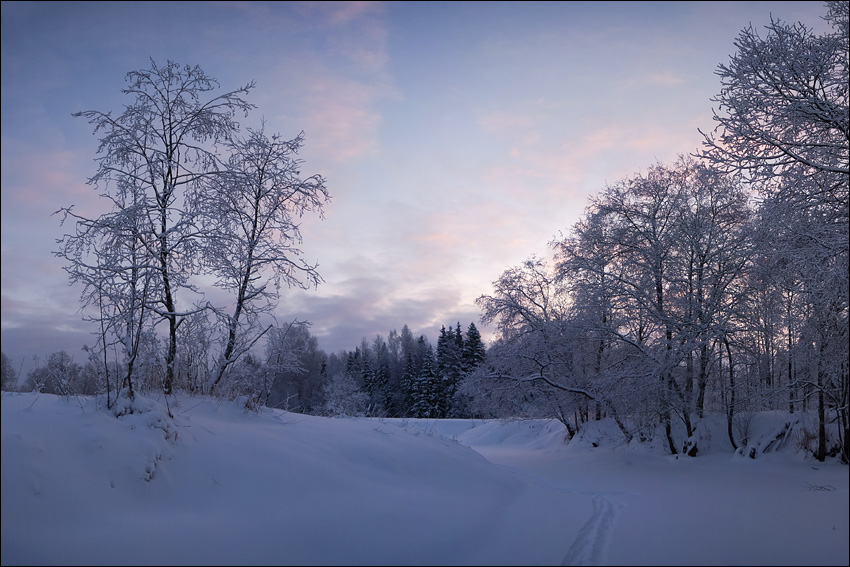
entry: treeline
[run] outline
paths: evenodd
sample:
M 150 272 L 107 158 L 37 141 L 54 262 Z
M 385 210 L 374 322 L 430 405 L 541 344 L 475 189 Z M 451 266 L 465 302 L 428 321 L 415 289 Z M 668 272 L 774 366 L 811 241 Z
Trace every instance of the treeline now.
M 486 350 L 475 324 L 471 322 L 464 333 L 459 322 L 455 327 L 442 327 L 435 347 L 423 334 L 416 339 L 405 324 L 400 334 L 393 330 L 386 339 L 380 335 L 369 341 L 365 339 L 354 351 L 332 354 L 328 357 L 327 370 L 328 382 L 323 390 L 324 398 L 323 413 L 330 415 L 352 415 L 426 418 L 471 417 L 467 401 L 458 392 L 458 387 L 465 376 L 479 366 L 485 358 Z
M 422 418 L 474 417 L 473 401 L 458 389 L 463 379 L 482 364 L 486 356 L 486 347 L 475 324 L 471 322 L 464 332 L 459 321 L 456 326 L 442 327 L 435 347 L 424 334 L 416 338 L 405 324 L 401 330 L 363 340 L 354 350 L 327 354 L 319 348 L 317 339 L 310 334 L 308 324 L 296 323 L 269 332 L 264 354 L 247 353 L 230 369 L 222 392 L 227 396 L 244 398 L 248 408 L 273 407 L 301 413 L 330 416 L 402 417 Z M 7 356 L 2 354 L 3 389 L 41 392 L 60 395 L 93 395 L 106 393 L 106 374 L 97 357 L 79 365 L 64 350 L 50 355 L 28 374 L 19 389 L 16 374 Z M 194 343 L 191 349 L 179 349 L 175 375 L 175 387 L 188 392 L 209 393 L 212 386 L 214 350 L 202 351 L 203 343 Z M 153 359 L 140 358 L 139 363 L 146 371 L 139 374 L 138 387 L 144 394 L 161 392 L 161 359 L 156 358 L 156 349 L 150 349 Z

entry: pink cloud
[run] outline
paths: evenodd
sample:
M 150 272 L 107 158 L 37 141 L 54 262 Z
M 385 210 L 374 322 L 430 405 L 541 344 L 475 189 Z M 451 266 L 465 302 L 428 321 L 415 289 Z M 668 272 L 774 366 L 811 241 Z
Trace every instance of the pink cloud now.
M 334 161 L 343 162 L 363 156 L 375 150 L 377 146 L 376 133 L 381 120 L 380 114 L 373 107 L 380 93 L 369 85 L 331 76 L 317 76 L 312 79 L 307 90 L 308 95 L 302 103 L 305 107 L 302 117 L 309 136 L 308 143 L 315 152 L 333 156 Z
M 653 85 L 672 86 L 678 86 L 686 83 L 686 80 L 682 77 L 676 75 L 670 71 L 664 71 L 662 72 L 654 73 L 650 74 L 645 77 L 646 82 Z
M 295 3 L 296 9 L 305 16 L 318 16 L 323 20 L 334 26 L 346 25 L 366 15 L 383 13 L 384 2 L 356 1 L 351 2 L 343 1 L 309 1 Z
M 479 117 L 478 124 L 484 131 L 500 135 L 533 129 L 539 122 L 540 117 L 529 113 L 511 113 L 498 111 L 488 113 Z
M 265 100 L 258 101 L 259 108 L 278 108 L 282 111 L 278 118 L 306 132 L 305 153 L 314 154 L 330 165 L 341 164 L 377 151 L 377 131 L 382 121 L 377 106 L 383 99 L 400 97 L 398 91 L 392 84 L 386 69 L 388 60 L 386 24 L 381 18 L 384 9 L 382 3 L 366 2 L 305 2 L 292 5 L 295 9 L 318 34 L 327 49 L 289 52 L 272 63 L 271 84 L 260 85 Z
M 4 205 L 35 211 L 37 215 L 44 212 L 51 213 L 61 207 L 76 204 L 83 206 L 96 202 L 98 198 L 95 190 L 86 183 L 89 176 L 94 173 L 93 155 L 84 156 L 79 152 L 67 150 L 63 151 L 47 152 L 4 138 L 4 176 L 3 197 Z M 14 211 L 4 210 L 4 216 Z M 85 171 L 85 167 L 90 167 L 90 171 Z

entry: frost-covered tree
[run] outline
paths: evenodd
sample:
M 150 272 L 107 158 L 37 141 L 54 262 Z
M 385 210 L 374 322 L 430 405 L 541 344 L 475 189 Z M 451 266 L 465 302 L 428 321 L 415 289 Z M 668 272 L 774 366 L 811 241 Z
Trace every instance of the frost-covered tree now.
M 12 391 L 17 389 L 17 382 L 18 380 L 17 373 L 5 351 L 0 354 L 0 388 L 3 391 Z
M 848 321 L 850 283 L 848 279 L 848 223 L 827 206 L 811 203 L 803 204 L 788 191 L 789 199 L 782 193 L 776 193 L 765 199 L 761 207 L 757 229 L 759 248 L 755 270 L 759 277 L 759 296 L 764 298 L 764 341 L 764 374 L 774 376 L 781 370 L 775 346 L 785 342 L 787 396 L 791 410 L 805 409 L 816 403 L 819 413 L 817 458 L 822 459 L 832 450 L 827 434 L 827 424 L 836 420 L 842 433 L 843 459 L 850 461 L 847 451 L 849 390 L 848 371 L 850 364 Z
M 309 325 L 304 322 L 294 321 L 286 325 L 274 327 L 266 334 L 266 351 L 265 368 L 267 375 L 271 377 L 269 385 L 271 389 L 267 396 L 266 405 L 304 413 L 312 413 L 321 408 L 324 383 L 323 366 L 325 358 L 324 354 L 318 347 L 318 339 L 309 332 Z
M 71 356 L 65 351 L 57 351 L 48 356 L 45 364 L 37 366 L 29 372 L 23 390 L 66 396 L 81 394 L 93 394 L 87 386 L 88 381 L 81 366 L 75 362 Z
M 505 379 L 521 382 L 534 390 L 538 387 L 534 382 L 545 383 L 548 387 L 581 400 L 593 400 L 596 396 L 588 391 L 573 367 L 573 345 L 566 340 L 566 325 L 568 314 L 568 296 L 550 261 L 535 255 L 520 264 L 505 271 L 493 284 L 493 295 L 481 295 L 476 301 L 482 309 L 482 323 L 495 323 L 498 334 L 498 348 L 488 350 L 487 363 L 479 367 L 487 374 L 475 371 L 462 391 L 469 396 L 470 384 L 486 382 L 486 376 L 495 384 Z
M 728 64 L 719 65 L 717 72 L 723 89 L 713 100 L 720 105 L 713 119 L 718 123 L 713 133 L 704 134 L 706 150 L 703 155 L 714 163 L 736 171 L 745 170 L 762 179 L 772 179 L 790 169 L 802 167 L 809 171 L 849 176 L 848 147 L 850 140 L 850 122 L 848 112 L 848 3 L 841 1 L 831 1 L 826 19 L 833 27 L 833 33 L 818 35 L 802 23 L 791 24 L 772 19 L 763 38 L 751 24 L 743 30 L 734 44 L 737 50 Z
M 529 340 L 535 340 L 539 337 L 535 335 L 526 335 L 510 340 L 496 339 L 488 350 L 486 361 L 466 375 L 459 385 L 456 395 L 463 400 L 468 417 L 483 419 L 505 419 L 521 417 L 559 418 L 572 434 L 575 430 L 572 424 L 572 415 L 562 419 L 565 413 L 555 408 L 561 392 L 548 384 L 535 380 L 522 380 L 517 377 L 534 375 L 535 365 L 528 355 L 531 349 L 525 343 Z
M 718 67 L 723 89 L 714 100 L 720 104 L 715 132 L 706 136 L 703 157 L 729 170 L 746 172 L 764 199 L 762 218 L 777 228 L 761 252 L 763 272 L 782 270 L 765 280 L 795 296 L 797 302 L 789 300 L 788 332 L 789 358 L 794 351 L 795 336 L 807 332 L 809 344 L 815 344 L 817 377 L 806 381 L 806 387 L 817 393 L 820 417 L 817 456 L 821 460 L 827 455 L 826 410 L 832 407 L 843 431 L 843 459 L 850 462 L 847 439 L 850 435 L 848 369 L 850 362 L 847 345 L 848 307 L 848 211 L 850 204 L 850 74 L 847 57 L 850 52 L 850 9 L 847 2 L 829 1 L 825 18 L 832 30 L 819 36 L 802 23 L 790 24 L 772 19 L 763 38 L 751 26 L 743 30 L 735 44 L 737 50 L 728 64 Z M 801 385 L 791 366 L 791 392 Z M 800 319 L 790 318 L 792 310 L 801 315 Z
M 365 416 L 370 404 L 368 394 L 362 390 L 358 381 L 349 372 L 340 371 L 332 375 L 324 387 L 324 395 L 323 414 L 331 416 L 352 416 L 361 417 Z
M 74 114 L 88 120 L 100 137 L 98 169 L 89 181 L 112 206 L 112 210 L 93 220 L 78 216 L 70 207 L 62 210 L 66 218 L 77 222 L 78 231 L 60 241 L 60 254 L 70 262 L 73 280 L 77 271 L 86 271 L 90 277 L 80 281 L 85 287 L 84 295 L 93 293 L 102 279 L 113 280 L 114 265 L 109 258 L 97 255 L 90 260 L 86 247 L 98 245 L 103 255 L 108 240 L 114 236 L 120 240 L 122 254 L 121 269 L 129 271 L 122 298 L 143 294 L 131 303 L 133 309 L 143 309 L 168 327 L 163 390 L 170 394 L 174 383 L 178 343 L 178 330 L 183 319 L 193 309 L 188 302 L 179 300 L 180 292 L 195 290 L 190 278 L 198 272 L 200 243 L 206 232 L 199 222 L 198 195 L 205 188 L 209 175 L 217 169 L 216 145 L 231 140 L 238 127 L 236 113 L 246 113 L 254 107 L 241 98 L 253 88 L 253 83 L 222 94 L 213 94 L 219 85 L 199 67 L 183 66 L 171 61 L 160 67 L 152 59 L 150 68 L 127 73 L 127 86 L 121 91 L 132 99 L 119 115 L 94 109 Z M 127 318 L 126 309 L 121 308 L 118 318 Z M 88 228 L 93 225 L 98 229 L 93 234 Z M 140 276 L 131 275 L 137 269 Z
M 569 235 L 551 243 L 556 252 L 556 276 L 570 296 L 569 324 L 582 338 L 583 349 L 574 349 L 572 361 L 572 372 L 576 378 L 582 377 L 586 384 L 598 381 L 610 369 L 612 345 L 622 331 L 621 325 L 627 324 L 618 305 L 617 284 L 622 277 L 620 271 L 624 267 L 617 260 L 612 232 L 615 227 L 608 216 L 589 206 L 586 215 L 573 226 Z M 645 318 L 640 316 L 630 326 L 636 331 L 634 335 L 639 343 L 644 339 Z M 586 418 L 590 408 L 581 403 L 577 423 Z M 615 393 L 612 389 L 608 394 L 608 400 L 612 399 Z M 597 418 L 602 410 L 597 402 Z
M 590 210 L 592 223 L 581 228 L 590 241 L 564 247 L 568 253 L 560 273 L 568 279 L 574 273 L 579 280 L 575 305 L 585 296 L 596 313 L 590 313 L 605 337 L 639 357 L 632 365 L 639 374 L 654 366 L 655 383 L 646 382 L 647 389 L 659 392 L 657 402 L 671 452 L 678 452 L 678 444 L 672 439 L 672 416 L 682 419 L 688 440 L 694 436 L 695 425 L 704 412 L 706 390 L 717 356 L 717 345 L 725 333 L 730 333 L 730 308 L 735 302 L 734 285 L 741 280 L 749 257 L 749 246 L 743 237 L 748 216 L 747 196 L 737 179 L 683 157 L 674 166 L 655 165 L 645 172 L 609 186 L 593 201 Z M 608 348 L 606 341 L 597 336 L 600 352 Z
M 743 188 L 739 177 L 723 173 L 687 158 L 682 158 L 675 167 L 686 177 L 682 186 L 681 205 L 678 221 L 679 233 L 676 268 L 684 284 L 679 300 L 679 341 L 689 346 L 685 351 L 685 385 L 699 419 L 703 417 L 706 404 L 706 393 L 711 369 L 716 363 L 718 345 L 726 333 L 737 331 L 731 323 L 739 300 L 737 293 L 740 289 L 753 252 L 752 244 L 748 237 L 748 223 L 750 219 L 749 195 Z
M 156 263 L 149 255 L 149 238 L 145 216 L 143 185 L 127 175 L 115 179 L 114 191 L 102 194 L 112 204 L 111 211 L 91 220 L 73 213 L 71 208 L 61 210 L 64 221 L 71 219 L 75 221 L 74 232 L 57 241 L 61 248 L 54 253 L 67 261 L 65 268 L 71 284 L 82 284 L 81 300 L 85 318 L 98 324 L 98 342 L 89 349 L 91 353 L 103 358 L 103 368 L 109 408 L 116 398 L 110 396 L 114 384 L 116 391 L 126 387 L 130 399 L 134 396 L 136 389 L 136 377 L 143 338 L 153 323 L 151 303 L 155 301 L 160 280 Z M 110 371 L 109 352 L 115 353 L 120 365 Z
M 249 130 L 246 138 L 233 138 L 229 145 L 230 156 L 220 171 L 211 176 L 207 188 L 199 196 L 200 208 L 208 232 L 202 243 L 204 267 L 216 277 L 216 285 L 233 295 L 233 311 L 215 310 L 223 323 L 225 339 L 212 386 L 213 391 L 221 381 L 229 365 L 250 349 L 270 327 L 260 328 L 260 316 L 273 310 L 277 304 L 280 286 L 308 288 L 317 286 L 322 280 L 315 264 L 302 260 L 300 220 L 306 213 L 315 213 L 322 217 L 324 205 L 330 198 L 321 175 L 301 176 L 303 161 L 297 157 L 304 142 L 304 133 L 289 141 L 276 134 L 269 137 L 263 130 Z
M 183 320 L 181 327 L 181 339 L 178 344 L 178 351 L 175 366 L 175 384 L 191 393 L 209 393 L 211 380 L 215 377 L 213 371 L 215 351 L 215 343 L 217 339 L 215 326 L 210 322 L 211 314 L 206 310 L 190 313 Z
M 565 311 L 564 298 L 560 293 L 552 269 L 547 260 L 536 255 L 533 255 L 519 265 L 507 270 L 493 283 L 494 291 L 493 295 L 483 295 L 476 299 L 476 304 L 483 310 L 482 319 L 483 323 L 496 323 L 497 332 L 505 339 L 531 332 L 543 332 L 549 324 L 561 320 Z

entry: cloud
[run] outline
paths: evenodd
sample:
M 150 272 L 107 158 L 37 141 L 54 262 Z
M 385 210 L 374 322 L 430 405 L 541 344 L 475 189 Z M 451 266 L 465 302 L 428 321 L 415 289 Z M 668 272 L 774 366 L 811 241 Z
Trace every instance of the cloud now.
M 381 120 L 380 114 L 374 110 L 374 104 L 380 93 L 370 86 L 336 77 L 314 77 L 308 86 L 301 116 L 311 149 L 310 153 L 321 154 L 325 159 L 337 162 L 347 162 L 377 151 L 378 143 L 376 136 Z
M 673 86 L 678 86 L 686 83 L 686 79 L 669 70 L 648 74 L 645 78 L 645 82 L 652 85 L 658 85 L 670 87 Z
M 242 71 L 255 73 L 263 76 L 251 96 L 258 108 L 254 115 L 267 117 L 271 129 L 291 138 L 304 130 L 306 143 L 302 153 L 308 164 L 327 175 L 341 166 L 379 151 L 378 133 L 383 121 L 379 106 L 382 101 L 400 96 L 387 71 L 387 31 L 381 4 L 368 2 L 302 2 L 281 4 L 273 17 L 295 26 L 290 35 L 280 36 L 270 30 L 272 50 L 267 47 L 258 51 L 258 58 Z M 257 23 L 267 27 L 268 21 Z
M 45 219 L 60 207 L 75 204 L 88 207 L 98 201 L 97 192 L 86 183 L 87 177 L 94 173 L 94 164 L 91 160 L 91 155 L 83 157 L 79 151 L 69 149 L 54 151 L 35 146 L 28 142 L 3 135 L 4 162 L 2 175 L 3 183 L 2 193 L 4 206 L 3 211 L 4 222 L 24 215 L 45 215 Z M 58 222 L 53 219 L 48 222 L 54 225 Z M 89 171 L 85 171 L 86 166 L 92 167 Z
M 477 121 L 479 126 L 486 132 L 492 133 L 504 137 L 508 136 L 513 137 L 519 134 L 520 139 L 526 141 L 535 141 L 540 138 L 535 132 L 541 121 L 545 117 L 541 114 L 534 114 L 526 112 L 510 112 L 498 110 L 483 113 L 479 116 Z M 527 139 L 529 135 L 533 135 L 532 140 Z
M 334 278 L 314 291 L 290 290 L 283 293 L 277 312 L 279 320 L 296 317 L 312 322 L 311 333 L 320 338 L 320 346 L 330 352 L 354 349 L 363 337 L 372 338 L 378 334 L 386 336 L 392 329 L 399 330 L 405 324 L 416 334 L 425 334 L 431 341 L 435 340 L 440 326 L 460 322 L 465 329 L 471 321 L 479 327 L 480 312 L 473 302 L 474 298 L 466 297 L 467 289 L 461 284 L 452 268 L 441 271 L 432 264 L 439 261 L 436 255 L 426 260 L 424 265 L 417 267 L 418 262 L 398 265 L 396 270 L 388 269 L 387 265 L 365 255 L 355 255 L 333 267 Z
M 365 16 L 383 13 L 383 2 L 357 1 L 306 1 L 293 3 L 296 10 L 304 16 L 317 18 L 333 27 L 338 27 L 347 25 Z

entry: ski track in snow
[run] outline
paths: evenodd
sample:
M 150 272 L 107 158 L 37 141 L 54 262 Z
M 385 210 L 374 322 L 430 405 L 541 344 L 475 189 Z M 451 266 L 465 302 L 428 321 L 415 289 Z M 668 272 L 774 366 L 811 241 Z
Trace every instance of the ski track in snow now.
M 580 530 L 561 563 L 562 566 L 573 566 L 582 565 L 586 566 L 602 564 L 622 505 L 617 496 L 625 493 L 603 492 L 571 489 L 551 482 L 537 475 L 524 470 L 513 467 L 505 467 L 514 473 L 529 480 L 535 484 L 544 486 L 561 492 L 592 497 L 593 509 L 591 516 Z
M 593 512 L 590 518 L 581 529 L 572 545 L 560 565 L 601 565 L 617 518 L 620 505 L 600 493 L 592 494 L 593 502 Z

